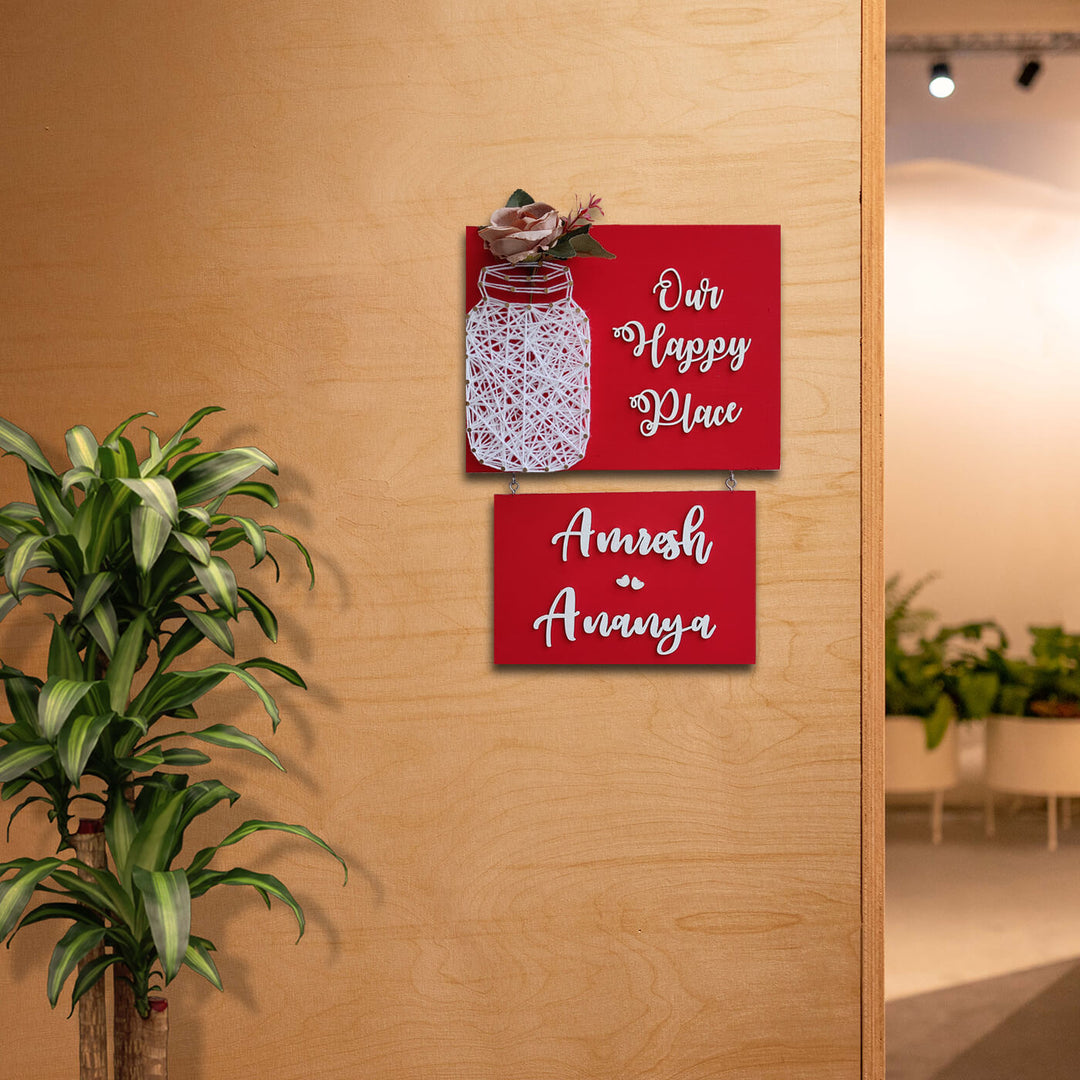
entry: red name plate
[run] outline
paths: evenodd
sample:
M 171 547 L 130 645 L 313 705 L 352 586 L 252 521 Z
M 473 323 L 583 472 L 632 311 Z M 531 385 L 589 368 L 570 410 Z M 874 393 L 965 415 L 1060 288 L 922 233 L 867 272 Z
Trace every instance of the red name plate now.
M 755 660 L 755 494 L 749 491 L 496 495 L 494 521 L 494 659 L 497 664 L 752 664 Z
M 573 279 L 572 297 L 588 316 L 591 357 L 587 400 L 572 407 L 589 408 L 588 435 L 583 458 L 571 467 L 581 470 L 772 469 L 780 468 L 780 226 L 652 226 L 604 225 L 593 228 L 596 238 L 617 256 L 614 260 L 579 257 L 565 263 Z M 466 244 L 466 309 L 471 312 L 480 301 L 479 270 L 496 262 L 484 250 L 476 229 L 469 229 Z M 466 471 L 487 471 L 467 446 Z M 526 394 L 545 393 L 530 385 Z

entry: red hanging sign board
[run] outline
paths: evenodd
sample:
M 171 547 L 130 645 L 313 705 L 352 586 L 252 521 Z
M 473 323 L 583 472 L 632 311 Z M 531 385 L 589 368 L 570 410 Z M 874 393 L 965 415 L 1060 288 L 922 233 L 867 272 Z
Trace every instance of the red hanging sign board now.
M 588 385 L 558 407 L 587 413 L 587 437 L 573 443 L 576 470 L 771 470 L 780 468 L 780 227 L 765 225 L 655 226 L 600 225 L 591 234 L 617 256 L 614 260 L 577 257 L 564 264 L 551 261 L 544 266 L 567 267 L 572 278 L 572 298 L 588 317 Z M 481 269 L 497 263 L 484 249 L 476 229 L 469 229 L 466 244 L 466 309 L 473 313 L 482 299 L 478 283 Z M 543 396 L 547 390 L 522 380 L 516 371 L 503 398 Z M 489 469 L 477 461 L 467 438 L 466 471 L 544 471 L 544 467 Z M 500 346 L 487 333 L 479 347 L 496 367 Z M 500 432 L 517 421 L 502 417 Z M 469 342 L 470 358 L 478 350 Z
M 751 664 L 755 662 L 755 493 L 710 491 L 704 492 L 604 493 L 496 496 L 494 520 L 494 659 L 497 664 Z

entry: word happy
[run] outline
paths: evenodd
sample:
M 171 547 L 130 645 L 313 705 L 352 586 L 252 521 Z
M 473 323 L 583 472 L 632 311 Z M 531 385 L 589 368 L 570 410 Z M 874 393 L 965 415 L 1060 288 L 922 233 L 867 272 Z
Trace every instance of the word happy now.
M 680 527 L 656 532 L 641 528 L 624 531 L 617 527 L 604 531 L 594 530 L 591 507 L 581 507 L 572 516 L 566 528 L 552 536 L 550 543 L 561 546 L 560 559 L 566 563 L 572 551 L 582 558 L 592 558 L 592 553 L 655 556 L 667 561 L 686 557 L 703 566 L 708 563 L 714 545 L 701 530 L 704 520 L 704 508 L 695 504 L 687 512 Z M 557 594 L 548 611 L 533 622 L 533 630 L 544 630 L 546 648 L 550 648 L 558 624 L 567 643 L 576 641 L 578 633 L 606 638 L 616 636 L 626 639 L 646 636 L 655 639 L 657 655 L 667 656 L 678 650 L 685 635 L 697 633 L 704 641 L 713 636 L 717 626 L 706 613 L 684 618 L 680 613 L 664 617 L 655 612 L 644 615 L 602 612 L 585 616 L 578 608 L 575 588 L 567 585 Z M 634 577 L 635 590 L 644 584 Z

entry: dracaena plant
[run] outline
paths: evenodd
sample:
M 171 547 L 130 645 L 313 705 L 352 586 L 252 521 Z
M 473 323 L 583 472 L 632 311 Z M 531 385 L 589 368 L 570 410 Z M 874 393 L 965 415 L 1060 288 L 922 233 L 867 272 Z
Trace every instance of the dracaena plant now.
M 305 685 L 296 670 L 263 656 L 182 670 L 176 662 L 203 642 L 234 658 L 233 622 L 249 615 L 269 640 L 277 641 L 277 618 L 262 597 L 239 583 L 225 553 L 241 545 L 259 563 L 278 565 L 268 546 L 268 535 L 283 538 L 301 551 L 314 585 L 312 562 L 302 542 L 233 508 L 243 499 L 276 508 L 279 498 L 270 484 L 249 479 L 262 468 L 276 474 L 276 464 L 255 446 L 203 452 L 192 430 L 218 406 L 200 409 L 165 443 L 149 429 L 147 455 L 140 459 L 126 432 L 133 421 L 153 413 L 135 413 L 98 442 L 87 426 L 71 427 L 65 438 L 71 468 L 57 472 L 30 434 L 0 418 L 0 449 L 24 462 L 33 502 L 11 502 L 0 508 L 0 544 L 6 593 L 0 594 L 0 619 L 11 615 L 29 598 L 39 598 L 52 624 L 45 679 L 0 661 L 11 720 L 0 724 L 0 798 L 8 800 L 29 789 L 8 820 L 35 802 L 45 802 L 59 833 L 61 851 L 70 844 L 72 803 L 82 799 L 111 811 L 138 774 L 163 766 L 185 768 L 208 762 L 208 755 L 179 739 L 250 751 L 282 766 L 258 738 L 226 723 L 154 735 L 151 728 L 164 716 L 196 721 L 198 700 L 232 675 L 257 695 L 276 729 L 280 717 L 273 697 L 251 672 L 261 669 L 300 687 Z
M 48 967 L 47 992 L 54 1007 L 65 984 L 83 959 L 101 945 L 106 951 L 81 969 L 72 989 L 71 1007 L 116 964 L 131 984 L 136 1009 L 144 1018 L 150 1014 L 150 994 L 172 980 L 185 965 L 222 990 L 220 975 L 212 957 L 214 943 L 191 932 L 191 901 L 220 886 L 251 886 L 269 906 L 273 896 L 292 909 L 303 936 L 304 912 L 287 887 L 276 877 L 242 868 L 214 869 L 209 865 L 218 851 L 260 831 L 288 832 L 313 842 L 344 863 L 325 842 L 302 826 L 262 820 L 246 821 L 218 843 L 198 851 L 186 865 L 177 865 L 186 829 L 195 819 L 222 801 L 235 802 L 237 793 L 214 779 L 188 785 L 187 775 L 156 773 L 137 781 L 140 791 L 132 806 L 122 799 L 112 802 L 105 826 L 113 870 L 93 868 L 75 858 L 17 859 L 0 866 L 0 939 L 11 939 L 24 926 L 51 920 L 71 922 L 55 947 Z M 46 901 L 24 913 L 33 897 L 43 895 Z

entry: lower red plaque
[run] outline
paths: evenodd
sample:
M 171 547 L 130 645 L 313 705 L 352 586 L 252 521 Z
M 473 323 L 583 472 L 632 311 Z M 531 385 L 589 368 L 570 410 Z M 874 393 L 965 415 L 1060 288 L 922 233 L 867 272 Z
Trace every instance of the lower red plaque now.
M 755 657 L 755 494 L 724 491 L 495 496 L 494 524 L 494 661 L 499 664 L 753 664 Z

